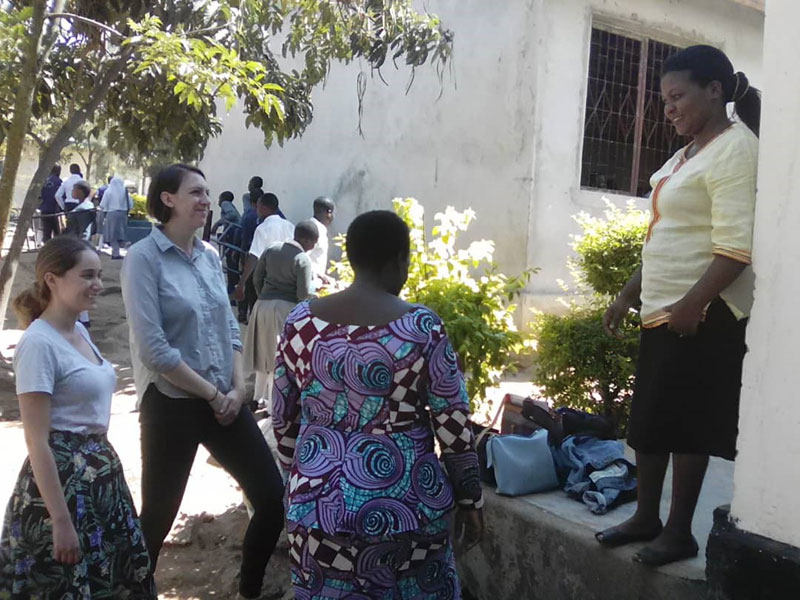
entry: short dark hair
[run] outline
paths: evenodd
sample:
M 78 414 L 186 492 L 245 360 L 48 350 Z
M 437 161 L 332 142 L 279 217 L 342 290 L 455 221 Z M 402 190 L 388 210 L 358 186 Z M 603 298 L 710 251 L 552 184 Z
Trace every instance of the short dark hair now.
M 52 167 L 50 174 L 52 175 L 59 176 L 60 176 L 61 172 L 61 166 L 57 164 Z
M 115 175 L 109 175 L 107 179 L 107 183 L 111 184 L 110 183 L 112 180 L 114 176 Z
M 232 203 L 235 197 L 232 191 L 223 191 L 219 196 L 219 202 L 223 202 L 227 201 Z
M 275 194 L 270 192 L 266 192 L 260 196 L 258 200 L 258 204 L 263 206 L 269 208 L 273 209 L 277 211 L 279 207 L 279 199 Z
M 331 211 L 335 210 L 335 204 L 329 197 L 321 196 L 316 198 L 313 202 L 313 211 L 315 215 L 325 212 Z
M 162 192 L 175 193 L 178 191 L 183 180 L 188 173 L 196 173 L 205 179 L 205 175 L 199 168 L 181 163 L 176 163 L 160 170 L 152 179 L 148 189 L 147 200 L 147 210 L 149 214 L 163 224 L 167 223 L 171 216 L 171 211 L 170 207 L 166 206 L 161 199 Z
M 81 167 L 77 164 L 76 163 L 72 163 L 69 168 L 71 174 L 81 174 Z
M 259 176 L 252 176 L 248 184 L 248 189 L 250 190 L 263 187 L 263 179 Z
M 299 242 L 302 239 L 317 242 L 319 238 L 319 231 L 315 223 L 309 220 L 305 220 L 298 223 L 295 227 L 294 234 L 294 239 Z
M 399 258 L 407 258 L 410 252 L 410 232 L 408 226 L 396 213 L 386 210 L 376 210 L 363 213 L 355 218 L 348 227 L 345 248 L 350 263 L 356 271 L 361 270 L 378 271 L 385 265 Z
M 84 200 L 89 196 L 91 192 L 91 188 L 89 184 L 84 180 L 75 182 L 73 189 L 76 189 L 82 192 L 82 200 Z

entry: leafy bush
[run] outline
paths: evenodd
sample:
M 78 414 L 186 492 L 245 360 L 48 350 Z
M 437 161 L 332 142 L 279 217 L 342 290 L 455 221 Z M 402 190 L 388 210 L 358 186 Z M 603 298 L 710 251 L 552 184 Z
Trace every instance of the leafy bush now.
M 149 216 L 147 212 L 147 208 L 146 197 L 142 195 L 133 193 L 131 197 L 133 201 L 133 206 L 128 215 L 128 218 L 134 220 L 148 220 Z
M 433 217 L 439 223 L 433 228 L 430 242 L 426 237 L 424 227 L 424 208 L 413 198 L 393 200 L 394 209 L 409 226 L 411 233 L 411 258 L 408 279 L 402 296 L 409 302 L 424 304 L 437 312 L 444 321 L 448 334 L 458 354 L 467 378 L 467 391 L 473 405 L 484 397 L 486 388 L 496 383 L 501 373 L 515 368 L 511 356 L 530 344 L 530 336 L 518 331 L 512 318 L 516 308 L 513 302 L 523 290 L 535 270 L 529 269 L 514 278 L 501 273 L 493 261 L 494 242 L 487 240 L 474 241 L 466 248 L 455 248 L 460 233 L 468 229 L 476 214 L 470 209 L 460 212 L 451 207 Z M 336 242 L 343 250 L 343 261 L 333 264 L 333 269 L 344 283 L 352 281 L 353 275 L 344 250 L 345 236 L 338 236 Z
M 610 337 L 603 331 L 602 316 L 605 309 L 601 307 L 582 307 L 574 306 L 566 316 L 540 314 L 534 322 L 534 336 L 537 340 L 538 355 L 535 383 L 543 388 L 546 396 L 554 400 L 556 406 L 567 406 L 610 417 L 619 425 L 626 423 L 638 348 L 638 333 L 630 322 L 623 328 L 624 332 L 620 339 Z
M 539 314 L 534 321 L 534 336 L 537 341 L 537 360 L 534 381 L 557 406 L 567 406 L 605 415 L 613 419 L 621 431 L 626 423 L 638 351 L 638 315 L 632 312 L 619 329 L 620 339 L 608 337 L 602 328 L 602 316 L 611 299 L 619 292 L 641 263 L 640 255 L 647 228 L 647 215 L 631 204 L 623 211 L 609 204 L 603 218 L 594 218 L 584 213 L 577 215 L 576 220 L 583 229 L 583 235 L 576 237 L 573 244 L 577 257 L 569 261 L 580 291 L 565 316 Z
M 641 263 L 641 251 L 648 227 L 648 214 L 635 207 L 632 200 L 624 211 L 607 200 L 604 218 L 592 217 L 586 213 L 580 213 L 574 217 L 582 229 L 582 234 L 574 239 L 572 246 L 578 256 L 568 262 L 578 282 L 589 286 L 595 293 L 612 298 L 618 294 Z

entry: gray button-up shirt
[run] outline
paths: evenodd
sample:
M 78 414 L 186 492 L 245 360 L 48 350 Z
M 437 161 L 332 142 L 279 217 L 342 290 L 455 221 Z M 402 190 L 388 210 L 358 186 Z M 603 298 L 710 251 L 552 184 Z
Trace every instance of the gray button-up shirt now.
M 121 285 L 130 331 L 130 346 L 137 391 L 140 398 L 149 384 L 154 382 L 161 392 L 172 397 L 187 397 L 192 395 L 170 384 L 161 374 L 177 367 L 181 360 L 224 393 L 232 388 L 233 352 L 242 350 L 239 327 L 231 309 L 219 257 L 214 249 L 196 238 L 191 257 L 169 240 L 160 229 L 154 227 L 150 235 L 131 247 L 122 265 Z

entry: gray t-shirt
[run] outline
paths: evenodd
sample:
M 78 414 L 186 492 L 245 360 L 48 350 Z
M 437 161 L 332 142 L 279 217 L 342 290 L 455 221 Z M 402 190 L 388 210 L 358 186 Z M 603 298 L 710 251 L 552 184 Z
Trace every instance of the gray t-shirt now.
M 109 423 L 112 397 L 116 384 L 116 377 L 113 366 L 102 357 L 82 324 L 76 323 L 75 328 L 87 341 L 98 360 L 103 361 L 99 365 L 89 360 L 70 344 L 64 336 L 45 320 L 37 318 L 22 335 L 14 354 L 13 363 L 16 380 L 16 390 L 18 395 L 37 392 L 51 394 L 51 430 L 69 431 L 83 434 L 106 433 Z

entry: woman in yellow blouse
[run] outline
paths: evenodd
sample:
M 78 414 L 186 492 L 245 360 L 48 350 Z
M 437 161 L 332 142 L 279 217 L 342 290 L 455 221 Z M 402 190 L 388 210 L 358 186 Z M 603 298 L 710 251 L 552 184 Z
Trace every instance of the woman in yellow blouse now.
M 680 135 L 690 138 L 690 143 L 675 154 L 651 179 L 652 218 L 642 254 L 642 265 L 606 312 L 603 322 L 608 334 L 616 334 L 619 323 L 634 304 L 641 300 L 642 335 L 629 430 L 629 444 L 636 450 L 639 482 L 637 511 L 630 520 L 596 535 L 601 544 L 611 547 L 638 541 L 651 542 L 633 557 L 635 561 L 655 566 L 695 556 L 699 548 L 690 528 L 710 455 L 735 459 L 742 363 L 745 352 L 745 327 L 752 302 L 753 280 L 750 259 L 755 204 L 760 95 L 742 72 L 735 72 L 724 52 L 709 46 L 690 46 L 666 60 L 660 82 L 666 116 Z M 662 526 L 659 512 L 664 476 L 671 453 L 673 461 L 673 495 L 668 521 Z M 733 101 L 738 119 L 732 122 L 726 106 Z

